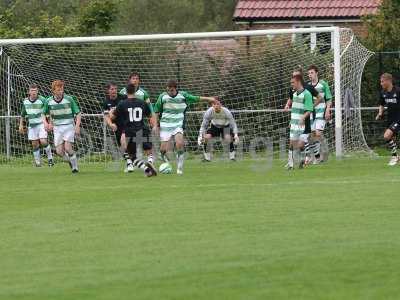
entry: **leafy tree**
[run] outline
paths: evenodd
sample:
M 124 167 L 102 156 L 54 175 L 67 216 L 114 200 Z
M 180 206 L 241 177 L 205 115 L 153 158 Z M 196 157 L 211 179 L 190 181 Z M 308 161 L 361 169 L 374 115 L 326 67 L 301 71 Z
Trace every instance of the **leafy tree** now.
M 82 35 L 87 36 L 105 34 L 132 34 L 186 32 L 230 30 L 235 29 L 232 20 L 233 11 L 237 0 L 128 0 L 124 1 L 118 0 L 69 0 L 59 1 L 37 0 L 0 0 L 0 38 L 30 37 L 54 37 Z
M 365 17 L 363 21 L 368 31 L 368 35 L 363 39 L 363 43 L 371 50 L 377 52 L 375 56 L 369 61 L 364 72 L 362 96 L 364 106 L 373 106 L 377 103 L 376 95 L 379 88 L 379 77 L 381 72 L 388 72 L 393 74 L 397 80 L 400 80 L 400 60 L 399 56 L 400 52 L 400 1 L 396 0 L 383 0 L 380 8 L 377 14 Z M 392 54 L 385 52 L 393 52 Z
M 364 23 L 367 27 L 368 31 L 368 35 L 365 40 L 366 44 L 374 51 L 380 51 L 399 50 L 400 44 L 400 1 L 396 0 L 384 0 L 377 14 L 376 15 L 368 16 L 364 19 Z
M 116 1 L 108 0 L 93 0 L 95 1 L 90 1 L 86 7 L 84 7 L 78 21 L 79 23 L 78 28 L 80 33 L 83 35 L 89 36 L 108 33 L 111 29 L 116 18 L 116 15 L 118 11 Z
M 18 1 L 12 1 L 13 3 L 9 5 L 2 4 L 4 8 L 2 13 L 0 13 L 0 35 L 2 38 L 43 37 L 57 37 L 73 35 L 77 32 L 74 24 L 67 20 L 69 16 L 65 15 L 50 14 L 49 12 L 51 7 L 45 4 L 49 1 L 42 1 L 38 0 L 28 1 L 16 0 Z
M 229 30 L 235 28 L 232 19 L 233 11 L 237 0 L 227 0 L 223 1 L 213 0 L 129 0 L 121 3 L 121 7 L 115 33 L 129 34 L 158 33 L 192 32 L 203 31 Z

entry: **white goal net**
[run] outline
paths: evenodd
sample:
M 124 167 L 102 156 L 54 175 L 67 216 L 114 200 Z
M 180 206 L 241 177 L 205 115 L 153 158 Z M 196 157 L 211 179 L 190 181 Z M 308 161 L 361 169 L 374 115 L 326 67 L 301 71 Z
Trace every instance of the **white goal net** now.
M 105 85 L 109 82 L 117 82 L 119 90 L 126 86 L 128 75 L 133 71 L 140 73 L 142 87 L 147 90 L 153 103 L 164 90 L 168 79 L 177 79 L 180 89 L 195 95 L 218 96 L 225 106 L 232 110 L 238 125 L 241 142 L 240 147 L 244 154 L 253 150 L 278 152 L 285 148 L 288 137 L 289 113 L 282 111 L 288 96 L 291 72 L 300 65 L 305 69 L 312 64 L 319 67 L 320 77 L 329 83 L 336 105 L 336 116 L 340 117 L 339 122 L 335 120 L 329 125 L 325 133 L 326 145 L 332 153 L 339 149 L 341 154 L 369 150 L 363 135 L 360 108 L 360 88 L 363 69 L 371 53 L 359 43 L 351 31 L 346 29 L 340 30 L 340 45 L 335 44 L 333 28 L 309 29 L 163 35 L 18 40 L 0 40 L 0 163 L 14 161 L 31 161 L 31 147 L 26 136 L 18 133 L 18 125 L 22 102 L 30 84 L 38 84 L 41 96 L 51 95 L 51 81 L 58 79 L 65 80 L 65 92 L 76 97 L 83 114 L 81 135 L 76 144 L 76 150 L 81 161 L 90 162 L 115 158 L 118 151 L 115 138 L 111 130 L 103 124 L 102 103 L 105 97 Z M 186 115 L 186 148 L 189 153 L 198 154 L 197 137 L 203 114 L 207 107 L 205 103 L 191 105 Z M 340 66 L 335 65 L 335 48 L 340 54 Z M 313 34 L 323 37 L 312 46 Z

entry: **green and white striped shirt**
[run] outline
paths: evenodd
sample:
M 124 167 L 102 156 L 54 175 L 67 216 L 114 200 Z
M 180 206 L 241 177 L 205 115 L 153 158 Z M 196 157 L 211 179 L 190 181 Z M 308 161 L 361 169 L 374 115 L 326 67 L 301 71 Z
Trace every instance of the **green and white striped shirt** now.
M 45 115 L 50 115 L 53 121 L 54 126 L 74 124 L 74 118 L 79 112 L 80 114 L 80 109 L 78 105 L 75 96 L 64 95 L 62 101 L 56 101 L 53 96 L 49 97 L 46 103 L 44 111 Z
M 171 132 L 178 128 L 184 128 L 185 114 L 188 104 L 196 103 L 200 100 L 200 96 L 194 96 L 188 93 L 183 91 L 179 91 L 175 97 L 171 97 L 168 93 L 164 92 L 164 93 L 160 95 L 154 107 L 154 111 L 161 114 L 160 125 L 160 129 L 163 131 L 167 131 Z
M 325 118 L 324 114 L 325 116 L 326 102 L 333 100 L 332 99 L 332 95 L 329 86 L 327 82 L 323 80 L 319 80 L 317 84 L 316 85 L 312 85 L 312 81 L 308 83 L 313 86 L 317 91 L 321 97 L 321 102 L 315 107 L 315 111 L 316 115 L 315 114 L 315 119 L 324 120 Z
M 38 96 L 38 98 L 34 100 L 33 101 L 26 97 L 23 101 L 21 112 L 21 117 L 27 119 L 28 123 L 28 127 L 32 128 L 33 127 L 43 124 L 44 109 L 46 102 L 46 98 L 42 96 Z
M 313 110 L 313 98 L 311 94 L 306 88 L 301 91 L 296 91 L 293 95 L 293 99 L 291 111 L 290 129 L 290 133 L 296 135 L 301 135 L 304 131 L 304 125 L 300 125 L 300 120 L 307 111 L 312 112 Z

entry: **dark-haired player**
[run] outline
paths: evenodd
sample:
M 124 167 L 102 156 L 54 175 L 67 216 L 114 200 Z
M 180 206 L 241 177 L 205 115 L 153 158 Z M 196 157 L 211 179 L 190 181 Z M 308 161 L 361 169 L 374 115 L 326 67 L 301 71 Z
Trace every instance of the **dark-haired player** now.
M 154 108 L 156 113 L 159 114 L 160 120 L 160 135 L 161 145 L 160 150 L 163 161 L 169 161 L 166 155 L 168 150 L 170 140 L 173 138 L 175 143 L 177 155 L 177 175 L 183 175 L 184 153 L 184 133 L 185 113 L 189 105 L 201 101 L 207 101 L 211 103 L 218 101 L 213 97 L 194 96 L 186 92 L 178 90 L 177 82 L 174 80 L 169 80 L 167 84 L 166 91 L 159 96 Z
M 151 102 L 150 97 L 147 91 L 141 87 L 141 83 L 140 74 L 137 72 L 133 72 L 129 75 L 128 80 L 128 84 L 132 84 L 136 87 L 135 98 L 139 100 L 143 101 L 148 104 L 150 110 L 152 115 L 154 115 L 154 111 L 153 106 Z M 153 148 L 145 150 L 143 149 L 144 153 L 147 157 L 147 161 L 152 164 L 154 163 Z M 127 88 L 124 88 L 120 90 L 119 94 L 122 96 L 126 97 L 127 93 Z M 154 124 L 155 126 L 158 124 Z M 157 128 L 152 128 L 155 129 Z
M 39 95 L 38 87 L 35 83 L 29 86 L 28 97 L 24 99 L 22 105 L 20 122 L 19 127 L 19 132 L 22 134 L 26 132 L 25 123 L 28 128 L 28 138 L 32 145 L 33 151 L 34 162 L 37 167 L 41 166 L 41 147 L 45 149 L 47 155 L 48 161 L 48 166 L 53 166 L 53 157 L 51 147 L 48 143 L 47 134 L 44 124 L 44 109 L 46 101 L 47 101 L 45 97 Z
M 308 83 L 310 85 L 317 91 L 320 97 L 320 101 L 314 103 L 315 107 L 315 115 L 314 119 L 312 123 L 312 134 L 310 146 L 310 151 L 314 151 L 314 158 L 315 156 L 314 164 L 318 164 L 321 160 L 320 150 L 321 148 L 321 142 L 323 138 L 323 133 L 325 128 L 326 122 L 331 119 L 332 95 L 328 84 L 326 81 L 319 78 L 319 69 L 315 65 L 311 65 L 308 69 L 308 76 L 310 80 Z
M 379 111 L 376 117 L 376 121 L 382 118 L 384 114 L 384 107 L 387 106 L 387 128 L 384 133 L 384 138 L 388 146 L 391 151 L 391 158 L 388 164 L 390 166 L 394 166 L 398 163 L 399 159 L 397 152 L 397 144 L 394 138 L 400 130 L 400 88 L 393 85 L 393 79 L 392 75 L 388 73 L 383 73 L 380 78 L 380 82 L 382 89 L 380 92 L 379 107 Z
M 315 106 L 319 104 L 321 100 L 321 97 L 316 89 L 309 83 L 305 82 L 304 84 L 304 88 L 310 92 L 313 97 L 314 105 Z M 292 87 L 291 87 L 289 91 L 289 97 L 285 106 L 285 111 L 289 111 L 291 107 L 292 104 L 294 91 Z M 303 70 L 300 66 L 294 70 L 292 74 L 292 76 L 300 75 L 303 79 L 304 77 Z M 307 158 L 311 147 L 309 142 L 307 141 L 305 144 L 306 161 L 305 161 L 307 164 Z
M 290 142 L 287 168 L 293 170 L 294 166 L 295 157 L 299 157 L 299 166 L 301 169 L 304 165 L 305 153 L 305 144 L 308 140 L 311 129 L 311 122 L 310 117 L 313 111 L 313 98 L 310 92 L 304 88 L 304 83 L 302 75 L 294 75 L 291 80 L 291 86 L 295 92 L 294 91 L 291 107 L 290 132 Z
M 129 84 L 127 87 L 127 99 L 121 101 L 111 113 L 111 118 L 123 126 L 123 139 L 125 136 L 126 144 L 126 153 L 124 154 L 127 164 L 127 168 L 130 173 L 136 167 L 142 169 L 148 177 L 158 175 L 154 167 L 151 163 L 138 159 L 136 153 L 138 144 L 143 145 L 143 149 L 146 150 L 151 149 L 151 143 L 149 137 L 150 130 L 146 124 L 144 119 L 149 119 L 151 125 L 155 123 L 148 105 L 144 102 L 135 98 L 136 86 Z
M 318 91 L 310 84 L 306 82 L 304 84 L 304 88 L 308 90 L 311 94 L 315 100 L 313 101 L 318 104 L 320 100 L 320 97 Z M 292 87 L 289 90 L 289 97 L 287 101 L 285 106 L 285 110 L 289 111 L 291 107 L 293 99 L 293 95 L 295 91 Z M 304 76 L 303 74 L 303 70 L 299 67 L 294 70 L 292 74 L 292 77 L 298 75 L 302 77 Z
M 111 119 L 110 115 L 110 111 L 114 109 L 125 97 L 119 94 L 117 88 L 117 83 L 109 82 L 106 87 L 106 96 L 103 103 L 103 109 L 104 119 L 106 123 L 111 129 L 115 134 L 116 140 L 119 147 L 121 148 L 121 140 L 122 130 L 123 124 L 116 123 Z M 126 146 L 123 146 L 122 149 L 126 149 Z

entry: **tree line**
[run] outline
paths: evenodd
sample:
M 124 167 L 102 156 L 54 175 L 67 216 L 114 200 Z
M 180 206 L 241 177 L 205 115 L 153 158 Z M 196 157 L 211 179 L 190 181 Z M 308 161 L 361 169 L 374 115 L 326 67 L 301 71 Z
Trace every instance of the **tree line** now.
M 236 0 L 127 0 L 66 0 L 62 1 L 46 0 L 0 0 L 0 38 L 16 38 L 82 36 L 122 34 L 163 33 L 227 30 L 235 29 L 232 17 Z

